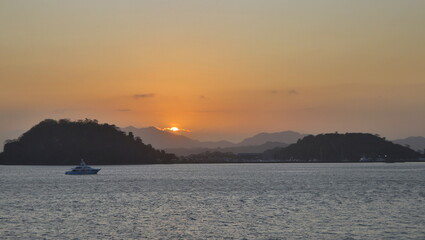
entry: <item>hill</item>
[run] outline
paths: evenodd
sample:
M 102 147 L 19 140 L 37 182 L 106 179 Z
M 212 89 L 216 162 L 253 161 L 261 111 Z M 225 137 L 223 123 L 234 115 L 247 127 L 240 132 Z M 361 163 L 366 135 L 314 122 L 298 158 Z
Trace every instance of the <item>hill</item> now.
M 107 124 L 100 124 L 95 120 L 91 120 L 87 119 L 74 122 L 64 119 L 58 121 L 49 119 L 41 122 L 26 132 L 17 140 L 7 142 L 4 147 L 4 152 L 0 154 L 0 164 L 27 165 L 73 165 L 78 163 L 82 157 L 90 164 L 144 164 L 165 163 L 170 161 L 176 156 L 155 149 L 150 145 L 144 144 L 140 138 L 135 137 L 131 134 L 127 134 L 119 130 L 116 126 Z
M 322 134 L 315 136 L 311 135 L 305 137 L 294 144 L 282 149 L 276 149 L 265 152 L 265 155 L 269 156 L 274 159 L 285 160 L 315 161 L 320 162 L 331 162 L 354 161 L 359 161 L 362 156 L 372 159 L 383 159 L 386 161 L 396 161 L 406 159 L 416 159 L 421 155 L 409 148 L 396 144 L 374 135 L 362 133 L 354 133 L 336 134 Z
M 122 128 L 121 130 L 128 133 L 131 132 L 136 136 L 142 138 L 145 142 L 150 144 L 156 148 L 162 149 L 170 147 L 184 147 L 189 146 L 198 145 L 199 141 L 191 139 L 185 136 L 174 134 L 170 132 L 160 130 L 154 127 L 137 128 L 130 126 L 131 127 Z
M 250 147 L 254 146 L 261 150 L 263 145 L 266 146 L 272 142 L 276 143 L 289 144 L 294 143 L 299 139 L 307 135 L 302 134 L 292 131 L 286 131 L 274 133 L 260 133 L 245 139 L 238 144 L 227 141 L 201 141 L 189 138 L 189 137 L 166 131 L 163 131 L 155 127 L 137 128 L 130 126 L 129 127 L 121 128 L 121 130 L 128 133 L 131 132 L 135 135 L 143 139 L 145 143 L 149 143 L 156 148 L 169 150 L 176 152 L 182 153 L 182 155 L 186 155 L 200 152 L 200 150 L 207 151 L 217 151 L 224 152 L 223 147 L 230 152 L 245 152 L 245 150 L 233 150 L 227 148 Z M 270 148 L 276 147 L 275 145 Z
M 423 137 L 417 136 L 419 137 L 410 137 L 403 139 L 393 140 L 394 143 L 409 147 L 414 150 L 419 151 L 424 151 L 425 149 L 425 138 Z
M 226 141 L 210 142 L 203 142 L 196 140 L 190 138 L 185 136 L 165 131 L 160 130 L 154 127 L 137 128 L 130 126 L 129 127 L 123 128 L 121 130 L 128 133 L 131 132 L 136 136 L 142 138 L 145 142 L 150 144 L 156 148 L 160 149 L 181 148 L 210 148 L 227 147 L 235 145 L 230 142 Z

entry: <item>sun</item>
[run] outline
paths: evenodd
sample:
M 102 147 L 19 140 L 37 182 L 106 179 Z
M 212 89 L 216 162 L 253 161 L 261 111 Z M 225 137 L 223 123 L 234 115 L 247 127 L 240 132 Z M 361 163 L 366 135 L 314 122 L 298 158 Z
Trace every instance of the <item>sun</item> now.
M 176 132 L 180 130 L 180 129 L 176 127 L 172 127 L 168 129 L 171 131 Z
M 175 127 L 171 127 L 161 128 L 157 127 L 158 130 L 172 132 L 172 133 L 183 132 L 189 133 L 192 132 L 191 130 L 180 128 L 173 126 Z

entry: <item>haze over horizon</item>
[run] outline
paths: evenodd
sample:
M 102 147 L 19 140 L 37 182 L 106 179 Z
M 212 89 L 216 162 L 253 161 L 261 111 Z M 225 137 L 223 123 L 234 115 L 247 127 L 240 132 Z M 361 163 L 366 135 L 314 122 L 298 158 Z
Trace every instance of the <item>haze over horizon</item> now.
M 260 132 L 278 132 L 288 130 L 314 134 L 330 132 L 367 132 L 393 139 L 425 135 L 425 44 L 425 1 L 418 0 L 342 1 L 335 0 L 317 1 L 229 1 L 195 0 L 173 1 L 99 1 L 14 1 L 5 0 L 0 2 L 0 142 L 16 137 L 45 118 L 93 119 L 123 127 L 127 126 L 168 128 L 175 127 L 192 131 L 184 135 L 200 140 L 222 140 L 239 141 Z

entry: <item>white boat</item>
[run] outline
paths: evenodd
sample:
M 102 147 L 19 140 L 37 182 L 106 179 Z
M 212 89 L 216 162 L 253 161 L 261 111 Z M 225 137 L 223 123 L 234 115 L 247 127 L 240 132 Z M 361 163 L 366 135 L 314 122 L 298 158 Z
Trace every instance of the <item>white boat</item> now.
M 98 171 L 100 171 L 100 169 L 95 169 L 87 165 L 86 164 L 82 158 L 81 161 L 80 165 L 73 168 L 68 171 L 65 172 L 65 174 L 70 175 L 84 175 L 93 174 L 97 174 Z

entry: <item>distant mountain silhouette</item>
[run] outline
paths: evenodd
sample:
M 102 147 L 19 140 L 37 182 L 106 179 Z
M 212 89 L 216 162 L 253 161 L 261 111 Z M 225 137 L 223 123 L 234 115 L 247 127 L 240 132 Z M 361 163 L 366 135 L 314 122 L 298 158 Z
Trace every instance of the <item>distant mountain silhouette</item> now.
M 200 142 L 202 141 L 192 139 L 188 137 L 167 131 L 161 130 L 155 127 L 137 128 L 130 126 L 129 127 L 121 128 L 121 130 L 128 133 L 131 132 L 136 136 L 142 138 L 144 142 L 150 144 L 156 148 L 160 149 L 181 148 L 208 148 L 227 147 L 232 146 L 235 144 L 227 141 L 207 142 Z
M 289 145 L 285 143 L 275 142 L 268 142 L 261 145 L 253 146 L 239 146 L 223 148 L 175 148 L 165 149 L 166 151 L 167 152 L 175 154 L 178 156 L 187 156 L 193 154 L 198 154 L 209 151 L 211 152 L 234 153 L 234 154 L 243 153 L 261 153 L 267 150 L 273 149 L 278 147 L 281 148 L 288 146 Z
M 26 132 L 17 140 L 8 141 L 4 147 L 4 151 L 0 155 L 0 164 L 27 165 L 69 165 L 78 164 L 83 157 L 88 164 L 143 164 L 166 163 L 170 162 L 176 156 L 155 149 L 150 145 L 144 144 L 140 138 L 136 137 L 132 134 L 127 134 L 121 131 L 114 125 L 104 124 L 100 124 L 95 120 L 91 120 L 87 119 L 74 122 L 66 119 L 56 120 L 48 119 L 41 122 Z
M 418 150 L 423 151 L 425 150 L 425 138 L 420 136 L 416 137 L 410 137 L 403 139 L 399 139 L 391 141 L 393 142 L 404 146 L 408 145 L 411 149 L 418 151 Z
M 156 148 L 160 149 L 171 148 L 178 148 L 194 146 L 199 146 L 200 142 L 196 140 L 191 139 L 185 136 L 180 135 L 165 131 L 160 130 L 154 127 L 137 128 L 130 126 L 131 127 L 121 128 L 121 130 L 128 133 L 131 132 L 136 136 L 140 137 L 146 143 L 150 144 Z
M 239 146 L 247 146 L 260 145 L 264 144 L 268 142 L 278 142 L 285 143 L 289 144 L 297 142 L 297 140 L 307 136 L 306 134 L 301 134 L 297 132 L 291 131 L 282 131 L 284 132 L 268 133 L 260 133 L 252 137 L 247 138 L 242 141 L 242 142 L 238 143 Z
M 248 146 L 250 147 L 263 145 L 270 142 L 277 143 L 285 143 L 290 144 L 307 135 L 291 131 L 287 131 L 274 133 L 261 133 L 245 139 L 239 143 L 236 144 L 228 141 L 201 141 L 192 139 L 188 137 L 167 131 L 163 131 L 154 127 L 138 128 L 130 126 L 129 127 L 121 128 L 124 132 L 131 132 L 136 136 L 142 138 L 145 143 L 149 143 L 156 148 L 161 149 L 173 149 L 179 152 L 187 154 L 191 154 L 199 151 L 199 148 L 204 148 L 204 150 L 216 150 L 216 148 L 244 147 Z M 182 148 L 190 149 L 194 150 L 192 152 L 183 150 Z M 194 149 L 198 147 L 198 150 Z M 233 153 L 233 150 L 229 151 Z
M 204 148 L 224 148 L 229 147 L 236 146 L 236 144 L 229 141 L 222 140 L 220 141 L 202 141 L 200 142 L 200 146 Z
M 300 140 L 296 143 L 282 149 L 276 149 L 264 152 L 264 155 L 268 156 L 273 159 L 286 160 L 315 161 L 322 162 L 359 161 L 362 156 L 372 159 L 382 159 L 388 161 L 393 161 L 417 159 L 420 155 L 419 153 L 411 149 L 389 141 L 371 134 L 361 133 L 353 133 L 339 134 L 335 133 L 333 134 L 322 134 L 314 136 L 312 135 L 307 136 Z

